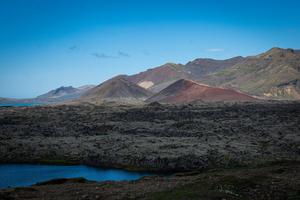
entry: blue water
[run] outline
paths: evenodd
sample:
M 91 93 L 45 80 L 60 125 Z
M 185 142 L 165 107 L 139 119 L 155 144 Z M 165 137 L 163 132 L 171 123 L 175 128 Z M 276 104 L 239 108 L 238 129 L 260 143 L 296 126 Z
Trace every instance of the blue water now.
M 45 103 L 25 103 L 23 104 L 0 104 L 0 107 L 5 106 L 12 106 L 16 107 L 23 106 L 31 106 L 38 105 L 42 105 Z
M 18 164 L 0 164 L 0 188 L 13 187 L 29 186 L 40 182 L 56 178 L 69 178 L 82 177 L 88 180 L 102 181 L 111 180 L 119 181 L 122 180 L 134 180 L 139 178 L 143 176 L 148 176 L 154 174 L 143 172 L 131 172 L 123 170 L 110 169 L 106 169 L 95 167 L 88 166 L 84 165 L 68 166 L 42 165 Z M 165 174 L 166 176 L 171 175 L 169 174 Z M 156 173 L 156 174 L 163 175 L 163 174 Z

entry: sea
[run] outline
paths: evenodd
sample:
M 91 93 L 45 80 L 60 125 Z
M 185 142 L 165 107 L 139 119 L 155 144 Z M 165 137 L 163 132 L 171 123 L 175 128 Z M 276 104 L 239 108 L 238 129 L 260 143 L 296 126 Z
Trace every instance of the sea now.
M 33 106 L 38 105 L 42 105 L 45 103 L 24 103 L 22 104 L 0 104 L 0 107 L 5 106 L 12 106 L 16 107 L 25 106 Z
M 112 169 L 108 169 L 102 168 L 83 165 L 66 166 L 48 165 L 17 164 L 0 164 L 0 188 L 15 187 L 28 186 L 41 182 L 49 180 L 56 178 L 73 178 L 82 177 L 88 180 L 102 181 L 111 180 L 117 181 L 124 180 L 134 180 L 138 179 L 143 176 L 149 176 L 154 173 L 143 172 L 133 172 L 124 170 Z M 167 177 L 172 175 L 169 173 L 156 173 L 154 174 L 161 175 Z

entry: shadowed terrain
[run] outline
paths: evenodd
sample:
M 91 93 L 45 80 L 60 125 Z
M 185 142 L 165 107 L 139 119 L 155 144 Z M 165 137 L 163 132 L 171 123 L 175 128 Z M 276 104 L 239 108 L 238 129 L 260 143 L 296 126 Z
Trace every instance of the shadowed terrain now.
M 68 164 L 82 164 L 130 170 L 151 171 L 185 172 L 197 170 L 198 172 L 177 174 L 169 178 L 164 178 L 156 176 L 142 178 L 135 181 L 107 181 L 98 183 L 81 179 L 61 179 L 44 182 L 29 187 L 0 189 L 0 199 L 82 199 L 86 198 L 101 199 L 184 199 L 238 199 L 242 197 L 246 199 L 299 199 L 300 122 L 299 118 L 300 108 L 300 101 L 214 102 L 196 101 L 169 104 L 153 103 L 126 104 L 106 101 L 97 104 L 75 105 L 64 105 L 21 107 L 0 107 L 0 163 L 13 163 Z
M 231 165 L 233 162 L 245 165 L 256 165 L 270 160 L 293 159 L 299 160 L 300 130 L 299 118 L 300 106 L 299 101 L 217 102 L 207 102 L 198 100 L 191 102 L 184 102 L 169 104 L 152 103 L 148 104 L 140 103 L 128 104 L 105 101 L 94 104 L 21 107 L 1 107 L 0 118 L 0 162 L 46 163 L 50 162 L 61 164 L 85 164 L 108 167 L 116 167 L 155 171 L 177 171 L 200 170 Z

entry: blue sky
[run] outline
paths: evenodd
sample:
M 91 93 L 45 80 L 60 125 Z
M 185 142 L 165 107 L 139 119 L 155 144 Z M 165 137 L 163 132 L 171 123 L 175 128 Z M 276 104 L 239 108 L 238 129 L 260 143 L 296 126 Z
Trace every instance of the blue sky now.
M 254 0 L 248 1 L 232 0 L 228 1 L 222 0 L 201 1 L 185 0 L 129 0 L 125 1 L 81 0 L 0 0 L 0 97 L 11 98 L 32 98 L 61 86 L 69 86 L 78 87 L 89 84 L 97 85 L 110 78 L 120 74 L 126 74 L 130 75 L 171 62 L 184 64 L 197 58 L 210 58 L 222 60 L 240 55 L 245 57 L 262 53 L 273 47 L 300 49 L 300 17 L 299 12 L 300 0 Z

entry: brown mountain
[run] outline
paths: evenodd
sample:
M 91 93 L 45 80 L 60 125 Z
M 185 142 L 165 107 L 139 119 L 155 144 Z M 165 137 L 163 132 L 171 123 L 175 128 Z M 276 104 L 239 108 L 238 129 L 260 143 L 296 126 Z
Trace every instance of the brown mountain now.
M 184 79 L 195 80 L 199 77 L 203 75 L 216 72 L 223 69 L 226 69 L 233 66 L 237 63 L 243 61 L 244 57 L 237 57 L 225 60 L 201 59 L 197 59 L 184 65 L 181 64 L 167 63 L 161 66 L 141 72 L 137 74 L 131 76 L 123 75 L 119 75 L 108 80 L 100 84 L 99 85 L 83 94 L 82 97 L 88 96 L 94 93 L 103 87 L 107 84 L 115 80 L 122 78 L 131 82 L 135 83 L 144 88 L 154 92 L 158 92 L 180 79 Z
M 219 88 L 200 84 L 189 80 L 182 79 L 177 81 L 163 90 L 146 100 L 145 102 L 150 103 L 155 101 L 165 103 L 170 103 L 184 101 L 193 101 L 199 99 L 210 102 L 215 101 L 257 101 L 257 99 L 251 97 L 236 91 Z
M 135 83 L 144 88 L 154 92 L 157 92 L 163 89 L 181 78 L 194 80 L 197 78 L 189 74 L 185 68 L 182 64 L 167 63 L 167 64 L 157 67 L 153 69 L 149 69 L 146 71 L 131 76 L 123 75 L 119 75 L 108 80 L 100 84 L 88 91 L 82 95 L 82 98 L 86 97 L 96 92 L 105 86 L 105 85 L 110 83 L 116 80 L 121 78 L 129 81 L 133 83 Z
M 248 56 L 242 61 L 234 65 L 233 67 L 200 77 L 197 81 L 206 84 L 213 86 L 217 86 L 223 84 L 229 85 L 251 93 L 255 93 L 266 96 L 271 97 L 291 98 L 300 99 L 300 50 L 287 49 L 277 48 L 275 47 L 264 53 L 254 56 Z
M 246 59 L 238 55 L 238 57 L 236 57 L 224 60 L 218 60 L 203 58 L 197 59 L 191 62 L 188 62 L 185 66 L 186 69 L 194 76 L 199 78 L 200 77 L 204 75 L 217 72 L 231 67 L 237 64 L 238 63 L 242 62 Z
M 277 48 L 272 48 L 271 50 L 256 56 L 249 56 L 245 58 L 239 56 L 225 60 L 201 59 L 197 59 L 184 65 L 180 64 L 169 63 L 131 76 L 121 75 L 114 77 L 104 82 L 92 89 L 86 92 L 82 97 L 88 96 L 94 93 L 109 83 L 120 78 L 122 78 L 154 92 L 158 92 L 180 79 L 187 79 L 213 86 L 219 86 L 224 84 L 231 88 L 230 90 L 236 90 L 247 95 L 254 95 L 263 97 L 300 98 L 300 81 L 299 83 L 300 78 L 299 74 L 300 58 L 299 59 L 300 50 L 285 49 Z
M 101 89 L 106 85 L 116 80 L 121 79 L 125 79 L 129 76 L 125 75 L 119 75 L 117 76 L 112 78 L 88 90 L 84 93 L 82 94 L 81 98 L 84 98 L 91 95 L 95 93 Z
M 144 100 L 148 98 L 153 95 L 154 95 L 154 93 L 129 81 L 122 78 L 118 78 L 120 79 L 113 80 L 106 84 L 100 87 L 96 86 L 99 88 L 95 92 L 90 94 L 87 96 L 82 96 L 81 98 L 85 100 L 90 100 L 95 101 L 104 99 L 108 100 L 122 101 L 127 100 L 132 101 L 132 100 L 136 101 L 137 100 L 139 101 Z
M 49 102 L 59 102 L 72 100 L 80 97 L 83 93 L 92 88 L 96 86 L 93 85 L 88 85 L 77 88 L 75 88 L 71 86 L 67 87 L 62 86 L 45 94 L 36 97 L 36 99 L 40 99 L 42 100 L 44 99 L 48 101 Z
M 143 87 L 152 91 L 157 92 L 171 84 L 177 80 L 182 79 L 189 79 L 194 80 L 196 79 L 193 75 L 189 74 L 185 67 L 181 64 L 167 63 L 167 64 L 157 67 L 153 69 L 150 69 L 144 72 L 138 73 L 140 74 L 133 75 L 127 78 L 126 79 Z

